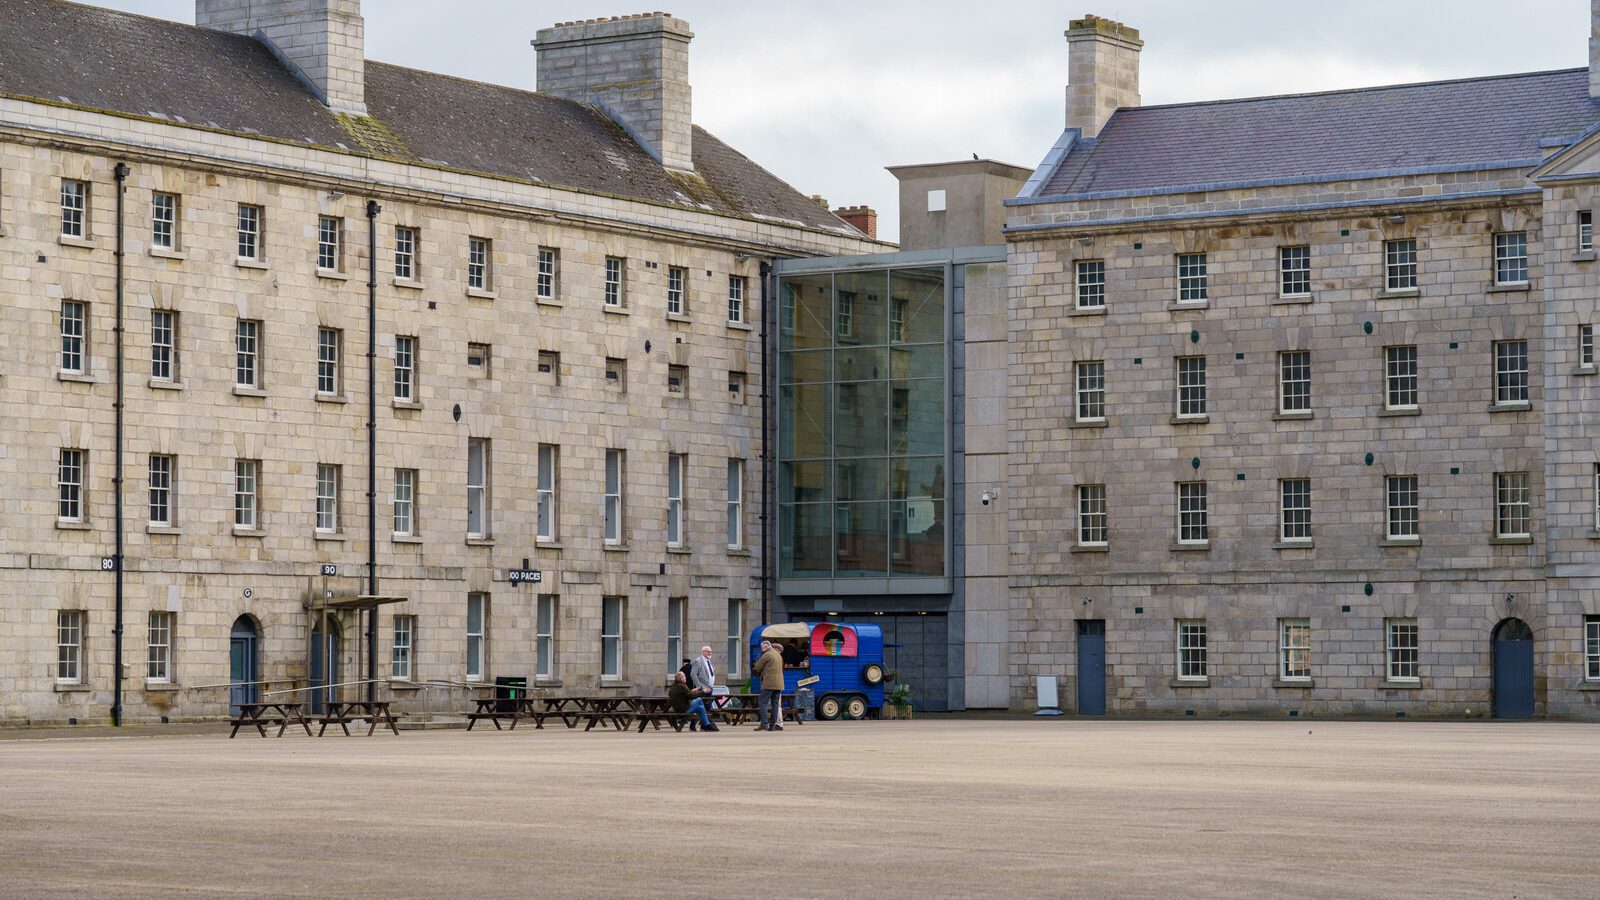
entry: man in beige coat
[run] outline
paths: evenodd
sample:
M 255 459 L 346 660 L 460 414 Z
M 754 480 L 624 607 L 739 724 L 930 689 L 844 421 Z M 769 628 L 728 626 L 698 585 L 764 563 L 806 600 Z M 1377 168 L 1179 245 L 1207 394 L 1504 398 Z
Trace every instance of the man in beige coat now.
M 761 687 L 758 703 L 758 730 L 783 731 L 781 704 L 781 697 L 784 686 L 783 661 L 781 652 L 776 645 L 764 640 L 761 644 L 762 653 L 752 667 L 752 673 L 760 677 Z

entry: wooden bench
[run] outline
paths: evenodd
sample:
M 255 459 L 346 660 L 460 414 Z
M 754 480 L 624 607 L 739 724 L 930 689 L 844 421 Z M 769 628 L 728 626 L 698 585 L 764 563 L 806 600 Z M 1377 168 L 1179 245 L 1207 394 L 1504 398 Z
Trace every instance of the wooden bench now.
M 308 737 L 312 736 L 311 731 L 302 711 L 303 704 L 296 702 L 267 703 L 239 703 L 239 714 L 229 720 L 232 727 L 229 737 L 234 738 L 241 727 L 248 726 L 255 727 L 262 737 L 266 737 L 266 727 L 272 725 L 279 726 L 277 737 L 281 737 L 289 725 L 296 724 L 304 727 Z
M 501 710 L 500 705 L 503 701 L 495 698 L 475 699 L 477 710 L 467 714 L 468 725 L 466 730 L 470 731 L 478 721 L 486 719 L 491 720 L 497 730 L 503 730 L 500 723 L 502 719 L 510 719 L 510 727 L 513 731 L 518 720 L 530 716 L 524 711 L 525 705 L 519 703 L 514 710 Z M 542 715 L 537 726 L 542 728 Z
M 369 724 L 368 736 L 374 734 L 377 727 L 382 724 L 398 737 L 398 730 L 394 719 L 389 710 L 390 701 L 328 701 L 324 714 L 316 718 L 321 726 L 316 736 L 323 736 L 329 724 L 338 724 L 346 736 L 350 735 L 348 722 L 365 722 Z
M 653 726 L 655 730 L 660 730 L 663 723 L 671 726 L 674 731 L 681 732 L 688 723 L 699 721 L 699 715 L 688 712 L 677 712 L 669 710 L 651 710 L 632 714 L 638 724 L 637 732 L 643 733 L 649 727 Z

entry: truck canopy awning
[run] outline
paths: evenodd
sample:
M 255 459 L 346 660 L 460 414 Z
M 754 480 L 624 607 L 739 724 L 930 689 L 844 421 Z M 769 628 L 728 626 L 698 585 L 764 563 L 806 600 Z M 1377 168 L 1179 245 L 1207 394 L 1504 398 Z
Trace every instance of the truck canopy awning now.
M 781 639 L 810 638 L 810 626 L 802 622 L 793 622 L 768 625 L 762 631 L 763 638 L 771 639 L 776 638 Z

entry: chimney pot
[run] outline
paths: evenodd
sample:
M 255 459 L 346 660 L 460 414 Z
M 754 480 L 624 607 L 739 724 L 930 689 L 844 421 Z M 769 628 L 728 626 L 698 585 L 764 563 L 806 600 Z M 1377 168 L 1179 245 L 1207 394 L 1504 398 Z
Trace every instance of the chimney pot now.
M 1091 14 L 1071 22 L 1065 34 L 1069 50 L 1069 83 L 1066 89 L 1066 124 L 1068 128 L 1078 128 L 1083 138 L 1095 137 L 1118 108 L 1139 106 L 1139 56 L 1143 43 L 1137 30 L 1118 22 Z

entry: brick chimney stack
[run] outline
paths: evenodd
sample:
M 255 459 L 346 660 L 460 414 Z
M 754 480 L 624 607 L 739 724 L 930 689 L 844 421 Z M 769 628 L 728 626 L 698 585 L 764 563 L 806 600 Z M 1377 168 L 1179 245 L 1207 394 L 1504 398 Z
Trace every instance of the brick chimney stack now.
M 1069 50 L 1069 83 L 1066 89 L 1066 127 L 1079 129 L 1083 138 L 1095 137 L 1118 107 L 1139 107 L 1139 56 L 1143 43 L 1137 30 L 1117 22 L 1092 15 L 1071 22 L 1065 34 Z
M 334 111 L 366 116 L 364 97 L 364 24 L 359 0 L 196 0 L 196 24 L 204 28 L 254 37 L 265 42 L 273 52 Z
M 643 14 L 563 23 L 539 31 L 533 43 L 537 53 L 537 90 L 542 93 L 598 106 L 622 126 L 644 149 L 668 168 L 693 172 L 692 106 L 688 70 L 688 48 L 693 35 L 687 22 L 660 12 Z
M 870 239 L 877 240 L 877 220 L 878 214 L 870 206 L 848 206 L 833 210 L 834 214 Z

